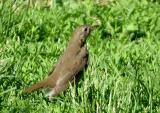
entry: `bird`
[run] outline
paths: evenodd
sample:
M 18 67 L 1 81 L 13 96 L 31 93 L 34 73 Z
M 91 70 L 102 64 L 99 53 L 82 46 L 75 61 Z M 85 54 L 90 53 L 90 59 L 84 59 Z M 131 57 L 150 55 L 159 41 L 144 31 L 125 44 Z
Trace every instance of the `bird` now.
M 49 88 L 51 89 L 47 95 L 49 98 L 49 100 L 52 100 L 52 98 L 58 95 L 69 87 L 70 83 L 73 83 L 74 79 L 75 80 L 78 73 L 84 70 L 84 69 L 88 63 L 88 52 L 86 42 L 86 40 L 90 33 L 93 29 L 93 26 L 87 25 L 82 25 L 78 27 L 73 31 L 71 38 L 68 43 L 68 45 L 66 49 L 63 54 L 55 65 L 51 72 L 49 73 L 47 78 L 43 80 L 42 80 L 28 88 L 24 89 L 26 93 L 30 93 L 39 89 Z

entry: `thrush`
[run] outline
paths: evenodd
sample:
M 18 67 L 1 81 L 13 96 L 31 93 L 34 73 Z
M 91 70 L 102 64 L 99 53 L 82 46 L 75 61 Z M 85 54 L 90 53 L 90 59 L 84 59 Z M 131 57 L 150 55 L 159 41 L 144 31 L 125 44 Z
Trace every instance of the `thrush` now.
M 44 88 L 51 88 L 51 90 L 48 94 L 49 98 L 50 99 L 55 96 L 56 96 L 69 87 L 69 84 L 73 82 L 76 77 L 77 74 L 84 69 L 87 64 L 88 60 L 88 52 L 86 44 L 86 40 L 90 33 L 92 29 L 92 27 L 88 25 L 82 25 L 75 29 L 75 30 L 72 34 L 71 38 L 65 51 L 64 52 L 64 53 L 54 67 L 53 71 L 50 72 L 48 77 L 45 79 L 37 83 L 26 89 L 25 88 L 25 92 L 30 93 L 36 90 Z

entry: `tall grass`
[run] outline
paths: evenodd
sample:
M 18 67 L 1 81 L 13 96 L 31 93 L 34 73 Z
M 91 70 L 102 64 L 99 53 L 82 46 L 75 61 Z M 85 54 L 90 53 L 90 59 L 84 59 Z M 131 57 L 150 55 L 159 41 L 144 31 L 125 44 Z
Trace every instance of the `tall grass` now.
M 36 113 L 51 112 L 76 112 L 91 113 L 95 112 L 99 113 L 103 112 L 114 113 L 123 112 L 121 113 L 152 112 L 150 113 L 160 112 L 160 40 L 160 5 L 158 1 L 145 0 L 141 1 L 137 0 L 120 0 L 111 2 L 106 5 L 95 4 L 92 0 L 88 0 L 80 2 L 74 2 L 73 0 L 63 1 L 63 4 L 53 4 L 53 6 L 49 8 L 39 8 L 35 7 L 29 8 L 22 4 L 16 9 L 13 8 L 13 2 L 7 1 L 0 5 L 0 109 L 2 113 L 13 112 L 31 112 Z M 94 24 L 93 16 L 101 20 L 102 25 L 92 33 L 87 42 L 89 53 L 89 66 L 84 72 L 83 77 L 76 86 L 72 86 L 64 93 L 54 98 L 52 102 L 47 99 L 42 91 L 38 91 L 28 95 L 23 93 L 24 88 L 45 78 L 65 49 L 72 32 L 77 26 L 84 24 Z

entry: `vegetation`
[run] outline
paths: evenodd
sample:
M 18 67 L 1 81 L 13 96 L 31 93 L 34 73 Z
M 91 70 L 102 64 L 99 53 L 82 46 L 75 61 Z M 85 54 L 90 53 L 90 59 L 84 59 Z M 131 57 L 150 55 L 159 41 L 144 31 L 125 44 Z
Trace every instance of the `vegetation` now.
M 86 113 L 101 113 L 105 112 L 112 113 L 135 113 L 140 112 L 151 113 L 160 112 L 160 2 L 155 0 L 115 0 L 104 5 L 95 3 L 93 0 L 78 1 L 66 0 L 62 4 L 62 2 L 53 3 L 52 7 L 48 8 L 44 7 L 35 7 L 29 8 L 22 4 L 14 8 L 12 1 L 6 1 L 0 4 L 0 109 L 1 113 L 23 112 L 28 113 L 42 113 L 46 112 L 51 113 L 55 112 Z M 91 34 L 87 41 L 89 52 L 89 65 L 82 78 L 77 85 L 71 86 L 67 91 L 56 97 L 50 102 L 42 91 L 38 91 L 31 94 L 24 94 L 23 89 L 45 78 L 56 62 L 63 52 L 66 47 L 72 31 L 78 26 L 84 24 L 94 24 L 94 17 L 98 18 L 101 22 L 102 25 Z

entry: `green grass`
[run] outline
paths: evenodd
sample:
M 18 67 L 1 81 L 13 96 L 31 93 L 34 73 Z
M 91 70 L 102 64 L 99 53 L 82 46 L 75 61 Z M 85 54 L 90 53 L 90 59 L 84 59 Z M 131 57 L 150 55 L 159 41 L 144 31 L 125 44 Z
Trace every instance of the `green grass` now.
M 55 5 L 51 8 L 31 8 L 21 7 L 20 10 L 13 11 L 11 3 L 9 1 L 0 6 L 0 109 L 1 113 L 25 112 L 26 113 L 51 113 L 55 112 L 86 113 L 102 113 L 106 112 L 111 113 L 135 113 L 139 112 L 148 113 L 160 113 L 160 3 L 153 0 L 127 0 L 118 0 L 111 3 L 106 6 L 95 4 L 90 0 L 76 3 L 71 0 L 66 1 L 60 5 Z M 84 73 L 84 78 L 75 86 L 70 86 L 66 93 L 63 93 L 57 97 L 55 97 L 51 103 L 40 90 L 31 94 L 23 94 L 23 89 L 45 78 L 65 49 L 72 32 L 77 26 L 84 24 L 94 24 L 92 17 L 96 17 L 101 20 L 102 26 L 95 30 L 90 36 L 87 41 L 89 52 L 89 64 L 88 68 Z

